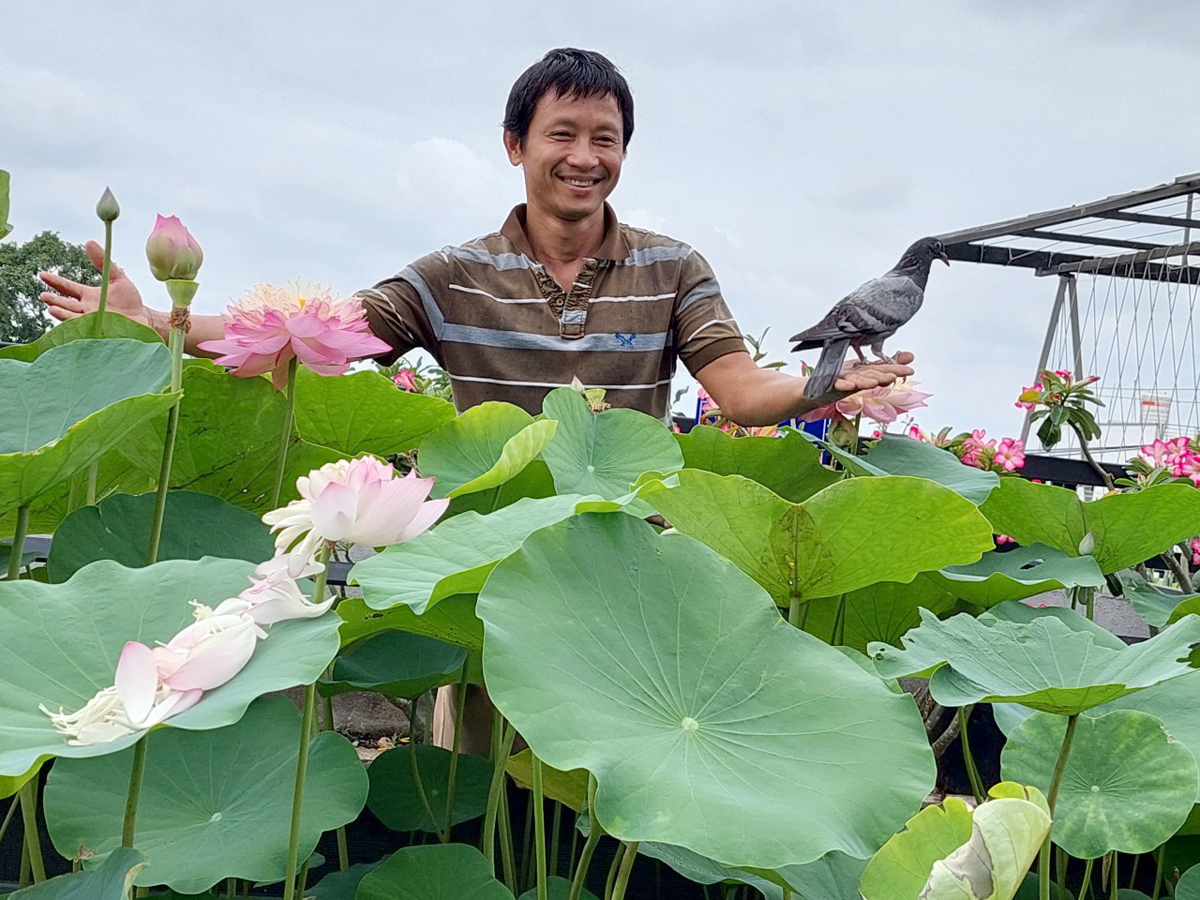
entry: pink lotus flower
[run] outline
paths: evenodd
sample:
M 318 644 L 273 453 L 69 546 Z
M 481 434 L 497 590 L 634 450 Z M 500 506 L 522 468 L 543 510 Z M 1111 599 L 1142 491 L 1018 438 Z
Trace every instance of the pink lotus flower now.
M 1025 465 L 1024 444 L 1019 440 L 1008 438 L 1003 438 L 996 449 L 993 456 L 993 463 L 1001 466 L 1008 471 L 1012 471 Z
M 419 389 L 416 384 L 414 369 L 405 368 L 398 371 L 393 377 L 393 382 L 402 390 L 406 392 L 418 393 Z
M 146 243 L 146 254 L 153 276 L 160 281 L 177 280 L 194 280 L 203 261 L 203 251 L 187 229 L 177 217 L 158 215 L 153 229 Z
M 363 307 L 356 298 L 343 299 L 335 297 L 318 285 L 281 287 L 260 285 L 227 310 L 224 339 L 200 343 L 200 349 L 221 354 L 215 362 L 234 368 L 234 375 L 251 378 L 271 371 L 274 387 L 280 391 L 286 382 L 288 365 L 293 356 L 309 368 L 323 375 L 343 374 L 352 361 L 386 352 L 391 346 L 370 333 Z
M 373 457 L 366 456 L 352 460 L 340 460 L 326 465 L 297 480 L 297 488 L 302 498 L 263 515 L 263 521 L 277 531 L 276 544 L 278 554 L 288 554 L 288 574 L 294 577 L 314 560 L 321 545 L 341 541 L 379 547 L 409 540 L 431 527 L 446 510 L 450 500 L 426 500 L 434 482 L 432 478 L 419 478 L 414 471 L 398 479 L 393 467 Z
M 164 686 L 174 690 L 212 690 L 233 678 L 250 660 L 259 637 L 265 635 L 250 616 L 242 615 L 214 615 L 204 607 L 197 605 L 197 621 L 185 628 L 166 644 L 154 648 L 152 652 L 159 676 Z
M 809 411 L 801 417 L 803 421 L 812 422 L 839 416 L 849 420 L 861 415 L 884 425 L 894 422 L 903 414 L 928 405 L 923 401 L 933 395 L 914 389 L 919 382 L 900 379 L 892 384 L 854 393 L 835 402 Z
M 998 546 L 1011 543 L 1016 543 L 1014 539 L 1005 534 L 996 534 L 994 537 L 995 544 Z
M 1193 538 L 1189 545 L 1192 551 L 1192 565 L 1200 565 L 1200 538 Z

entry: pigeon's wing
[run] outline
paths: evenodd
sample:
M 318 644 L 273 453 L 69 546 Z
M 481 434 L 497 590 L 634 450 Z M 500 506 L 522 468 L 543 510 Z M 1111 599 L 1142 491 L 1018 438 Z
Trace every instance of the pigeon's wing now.
M 860 340 L 893 333 L 913 316 L 922 303 L 923 291 L 907 276 L 886 275 L 867 282 L 838 302 L 822 320 L 812 327 L 793 336 L 790 340 L 800 344 L 794 349 L 808 349 L 821 345 L 826 341 L 847 338 Z

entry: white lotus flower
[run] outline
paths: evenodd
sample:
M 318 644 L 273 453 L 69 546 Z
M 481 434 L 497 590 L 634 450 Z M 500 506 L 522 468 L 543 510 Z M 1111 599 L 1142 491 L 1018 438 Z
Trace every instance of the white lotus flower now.
M 286 507 L 265 513 L 263 519 L 277 534 L 276 541 L 277 553 L 288 555 L 288 574 L 293 578 L 312 565 L 322 545 L 342 541 L 378 547 L 407 541 L 429 529 L 445 511 L 450 500 L 426 500 L 434 482 L 432 478 L 418 478 L 414 471 L 398 479 L 393 468 L 373 457 L 368 456 L 352 460 L 341 460 L 327 464 L 298 479 L 297 486 L 301 499 L 290 502 Z

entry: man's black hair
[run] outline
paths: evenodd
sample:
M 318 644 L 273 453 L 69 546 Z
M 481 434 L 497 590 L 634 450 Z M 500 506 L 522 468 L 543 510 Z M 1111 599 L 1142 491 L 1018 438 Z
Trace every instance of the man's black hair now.
M 613 95 L 622 117 L 623 129 L 623 149 L 627 149 L 634 127 L 634 103 L 628 84 L 614 64 L 599 52 L 569 48 L 558 48 L 550 51 L 521 75 L 512 87 L 507 101 L 503 128 L 514 134 L 523 146 L 537 105 L 542 96 L 552 91 L 555 96 L 586 98 Z

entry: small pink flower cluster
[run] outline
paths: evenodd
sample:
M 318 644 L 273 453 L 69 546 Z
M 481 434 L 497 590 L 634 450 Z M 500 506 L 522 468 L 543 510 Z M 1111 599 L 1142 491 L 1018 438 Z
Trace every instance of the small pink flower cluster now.
M 1152 443 L 1142 447 L 1138 457 L 1154 467 L 1168 469 L 1174 477 L 1188 477 L 1194 485 L 1200 487 L 1200 453 L 1192 446 L 1191 439 L 1185 436 L 1180 436 L 1167 441 L 1156 439 Z
M 402 368 L 393 376 L 392 380 L 397 387 L 406 392 L 417 393 L 421 392 L 415 381 L 415 370 L 408 368 Z
M 1031 386 L 1023 387 L 1020 395 L 1018 399 L 1014 404 L 1015 407 L 1028 410 L 1033 409 L 1035 404 L 1033 400 L 1028 400 L 1022 399 L 1028 396 L 1042 391 L 1044 387 L 1041 381 L 1037 381 Z
M 961 440 L 959 458 L 964 464 L 987 470 L 1002 470 L 1011 472 L 1025 465 L 1024 443 L 1020 440 L 1006 437 L 998 442 L 994 439 L 986 439 L 986 430 L 977 428 Z
M 1200 565 L 1200 537 L 1191 539 L 1189 546 L 1192 552 L 1192 565 Z

